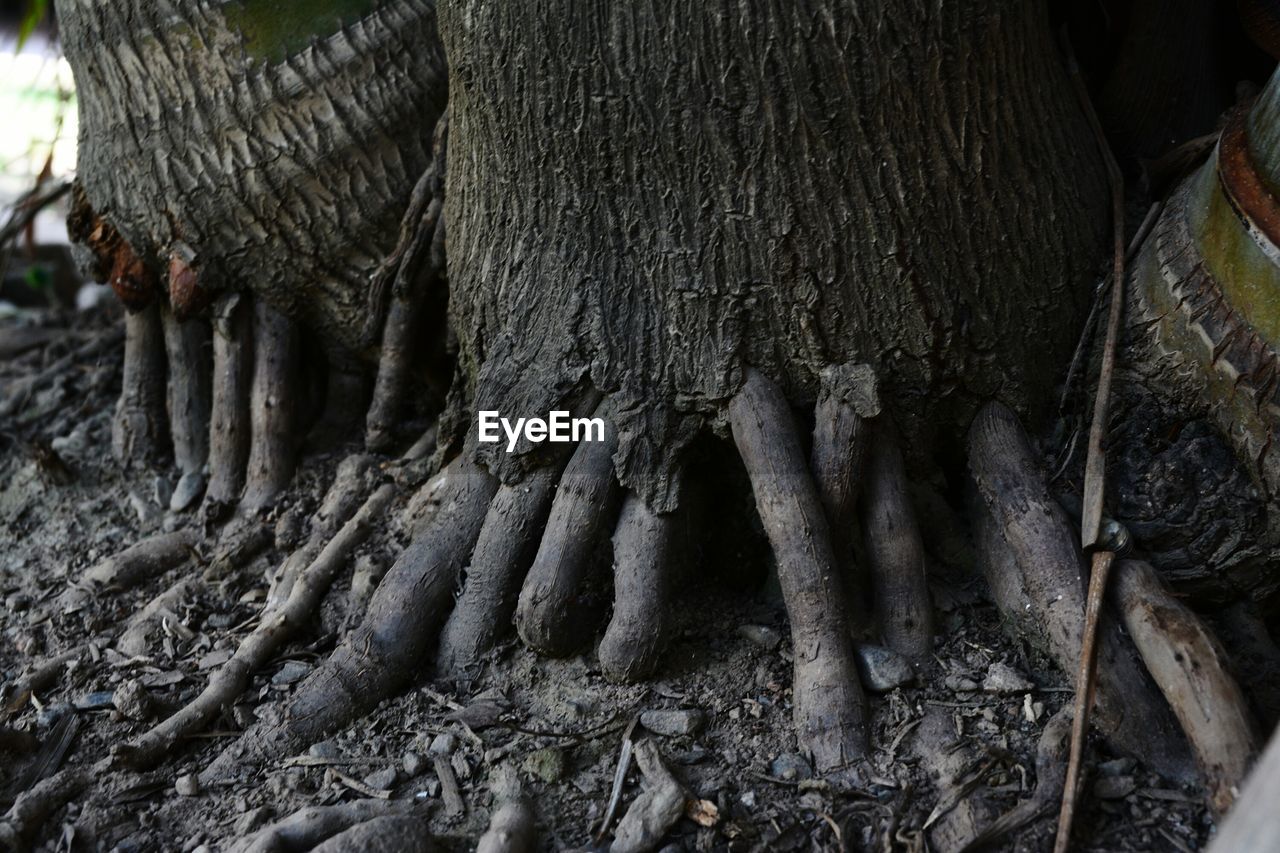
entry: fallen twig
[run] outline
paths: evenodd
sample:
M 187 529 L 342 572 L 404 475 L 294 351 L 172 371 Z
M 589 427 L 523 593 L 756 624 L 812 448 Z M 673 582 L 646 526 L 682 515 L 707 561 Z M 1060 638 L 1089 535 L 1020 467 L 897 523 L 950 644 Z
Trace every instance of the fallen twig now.
M 1077 683 L 1070 755 L 1054 847 L 1055 853 L 1066 853 L 1078 794 L 1080 766 L 1094 691 L 1094 668 L 1096 657 L 1097 627 L 1108 576 L 1115 554 L 1100 543 L 1105 482 L 1105 454 L 1103 448 L 1124 297 L 1125 246 L 1124 235 L 1124 186 L 1122 173 L 1108 144 L 1081 77 L 1078 66 L 1067 42 L 1068 60 L 1072 80 L 1103 160 L 1111 192 L 1113 245 L 1111 302 L 1091 425 L 1086 460 L 1081 529 L 1081 545 L 1087 550 L 1094 549 L 1086 607 L 1086 615 Z

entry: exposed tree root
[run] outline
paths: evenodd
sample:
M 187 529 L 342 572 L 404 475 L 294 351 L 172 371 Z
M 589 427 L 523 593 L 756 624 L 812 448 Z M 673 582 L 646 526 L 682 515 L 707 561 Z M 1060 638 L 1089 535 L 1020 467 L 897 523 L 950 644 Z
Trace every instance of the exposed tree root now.
M 917 662 L 927 660 L 932 650 L 932 612 L 925 571 L 925 553 L 908 488 L 902 457 L 890 426 L 882 417 L 873 428 L 873 442 L 867 466 L 867 483 L 864 498 L 864 530 L 872 584 L 874 611 L 886 643 L 892 649 Z
M 1219 645 L 1198 618 L 1166 590 L 1151 566 L 1143 562 L 1124 559 L 1116 567 L 1115 593 L 1126 628 L 1187 736 L 1205 779 L 1211 807 L 1220 815 L 1229 808 L 1258 750 L 1256 730 L 1240 687 L 1229 672 Z
M 430 645 L 451 602 L 451 594 L 478 537 L 486 509 L 498 487 L 495 479 L 471 460 L 467 450 L 450 465 L 439 510 L 390 569 L 375 592 L 363 622 L 340 645 L 326 663 L 304 681 L 287 709 L 284 721 L 277 726 L 255 726 L 200 775 L 207 784 L 234 774 L 240 766 L 250 767 L 320 738 L 365 712 L 420 673 Z
M 319 509 L 312 520 L 308 540 L 288 556 L 276 574 L 267 598 L 267 608 L 271 609 L 290 598 L 295 582 L 303 571 L 314 562 L 320 553 L 363 503 L 379 473 L 374 458 L 366 454 L 353 454 L 342 461 Z
M 352 827 L 330 838 L 313 848 L 314 853 L 427 853 L 433 848 L 425 819 L 413 813 L 383 816 Z
M 293 392 L 298 353 L 297 331 L 292 321 L 263 300 L 256 300 L 253 305 L 254 323 L 254 368 L 251 393 L 251 440 L 246 483 L 240 506 L 242 512 L 251 514 L 269 505 L 290 480 L 294 471 L 293 414 L 299 403 Z
M 249 405 L 253 358 L 252 347 L 252 314 L 248 296 L 232 292 L 219 297 L 212 310 L 213 342 L 213 376 L 210 430 L 209 483 L 205 497 L 205 518 L 211 521 L 220 519 L 239 498 L 243 487 L 249 451 Z
M 1063 511 L 1050 497 L 1034 454 L 1014 414 L 999 404 L 990 404 L 981 411 L 970 430 L 969 467 L 978 488 L 974 519 L 978 526 L 981 561 L 998 608 L 1024 638 L 1045 648 L 1064 672 L 1074 672 L 1079 661 L 1085 605 L 1084 567 L 1078 539 Z M 1139 758 L 1166 776 L 1188 782 L 1193 776 L 1187 748 L 1168 709 L 1115 620 L 1108 620 L 1102 627 L 1099 644 L 1098 701 L 1093 724 L 1119 752 Z
M 82 767 L 67 768 L 40 782 L 18 797 L 0 824 L 0 848 L 13 851 L 23 851 L 31 849 L 30 840 L 52 814 L 73 798 L 95 778 L 94 769 Z
M 165 399 L 165 347 L 159 307 L 154 303 L 139 311 L 127 314 L 122 388 L 112 423 L 112 449 L 116 460 L 125 465 L 138 464 L 159 457 L 168 440 L 168 422 Z
M 182 322 L 163 304 L 160 311 L 168 363 L 168 411 L 175 463 L 180 473 L 180 480 L 173 493 L 170 503 L 170 510 L 181 511 L 190 506 L 201 494 L 204 488 L 203 470 L 207 460 L 209 447 L 210 385 L 210 333 L 207 321 L 198 318 Z
M 822 374 L 821 392 L 816 406 L 811 465 L 818 490 L 829 521 L 833 546 L 837 560 L 841 561 L 851 621 L 856 629 L 870 625 L 865 600 L 869 586 L 866 575 L 853 560 L 849 535 L 857 520 L 855 516 L 858 497 L 864 486 L 863 479 L 871 429 L 869 420 L 880 414 L 881 408 L 874 371 L 867 365 L 843 365 L 829 368 Z
M 614 567 L 614 607 L 612 616 L 599 647 L 598 656 L 604 675 L 612 681 L 629 682 L 649 677 L 656 668 L 665 639 L 663 618 L 667 605 L 676 529 L 676 516 L 656 513 L 636 494 L 628 494 L 623 502 L 613 539 Z
M 800 742 L 813 754 L 816 766 L 823 772 L 847 766 L 865 756 L 867 745 L 866 703 L 860 687 L 847 612 L 843 604 L 843 590 L 832 549 L 828 525 L 816 487 L 803 456 L 790 410 L 779 388 L 754 369 L 728 407 L 733 436 L 752 483 L 757 508 L 774 553 L 791 628 L 794 657 L 794 715 Z
M 550 510 L 556 482 L 562 470 L 561 466 L 554 465 L 533 471 L 522 483 L 501 486 L 490 505 L 470 562 L 462 592 L 443 629 L 438 654 L 438 668 L 441 673 L 456 676 L 477 665 L 485 654 L 509 631 L 524 574 L 534 557 Z
M 345 564 L 352 551 L 366 539 L 373 523 L 380 517 L 395 495 L 395 485 L 385 484 L 376 490 L 298 578 L 285 602 L 269 612 L 266 618 L 244 641 L 233 656 L 211 677 L 208 685 L 196 699 L 130 744 L 121 745 L 114 752 L 116 759 L 125 765 L 135 768 L 149 768 L 174 747 L 178 740 L 204 726 L 243 692 L 253 674 L 281 648 L 311 617 L 336 574 Z
M 415 353 L 425 292 L 439 283 L 444 271 L 444 229 L 442 215 L 448 128 L 447 112 L 436 124 L 432 163 L 416 185 L 402 223 L 400 242 L 381 274 L 394 277 L 391 284 L 391 297 L 383 327 L 381 352 L 373 397 L 366 418 L 366 447 L 375 450 L 383 450 L 391 444 L 392 429 L 402 404 L 411 363 Z
M 155 536 L 144 540 L 100 562 L 85 572 L 80 581 L 81 586 L 90 585 L 102 588 L 127 589 L 159 576 L 190 558 L 200 539 L 199 533 L 193 529 L 188 528 Z
M 521 590 L 516 613 L 517 630 L 526 645 L 549 656 L 564 656 L 579 648 L 586 639 L 577 608 L 578 598 L 600 535 L 613 520 L 620 490 L 614 477 L 612 456 L 616 448 L 616 433 L 607 429 L 605 441 L 583 442 L 577 447 L 560 480 L 538 551 Z
M 305 808 L 282 820 L 272 824 L 241 840 L 229 847 L 229 853 L 302 853 L 350 828 L 382 817 L 408 813 L 411 807 L 404 803 L 374 799 L 365 799 L 336 805 Z

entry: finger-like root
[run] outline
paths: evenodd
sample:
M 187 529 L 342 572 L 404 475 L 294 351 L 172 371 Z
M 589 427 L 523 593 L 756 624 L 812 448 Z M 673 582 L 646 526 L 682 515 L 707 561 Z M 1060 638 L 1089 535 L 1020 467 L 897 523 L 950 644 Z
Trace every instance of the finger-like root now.
M 253 305 L 254 323 L 254 365 L 251 394 L 251 441 L 246 483 L 240 509 L 248 515 L 268 506 L 288 483 L 294 470 L 293 411 L 297 408 L 295 375 L 297 366 L 298 336 L 292 321 L 263 300 L 256 300 Z
M 1069 707 L 1065 707 L 1048 720 L 1038 742 L 1036 757 L 1036 786 L 1031 796 L 1002 814 L 984 828 L 960 849 L 960 853 L 988 848 L 998 843 L 1007 836 L 1053 810 L 1060 800 L 1065 782 L 1066 761 L 1071 727 L 1071 716 Z
M 42 781 L 18 797 L 0 824 L 0 849 L 17 851 L 31 849 L 30 839 L 54 813 L 82 791 L 94 777 L 93 769 L 83 767 L 74 767 L 62 770 Z
M 205 517 L 209 520 L 219 519 L 240 498 L 249 453 L 250 387 L 252 372 L 252 315 L 247 294 L 229 293 L 219 298 L 212 309 L 213 352 L 212 414 L 210 423 L 209 482 L 205 498 Z
M 126 330 L 122 388 L 112 423 L 112 450 L 116 460 L 125 465 L 136 464 L 158 457 L 168 438 L 168 420 L 165 408 L 165 348 L 159 306 L 153 303 L 140 311 L 126 314 Z
M 378 474 L 374 458 L 365 454 L 352 454 L 341 462 L 319 510 L 313 518 L 307 542 L 290 554 L 280 568 L 268 594 L 267 608 L 273 608 L 290 597 L 294 584 L 299 576 L 317 557 L 338 531 L 362 505 Z
M 648 677 L 656 668 L 664 641 L 664 620 L 677 524 L 675 515 L 655 513 L 637 494 L 629 493 L 624 500 L 613 536 L 614 571 L 614 607 L 612 616 L 600 645 L 598 655 L 604 675 L 613 682 L 632 682 Z
M 168 364 L 168 410 L 175 462 L 181 476 L 170 502 L 170 510 L 180 511 L 191 505 L 203 491 L 203 470 L 207 460 L 209 447 L 210 385 L 210 333 L 207 321 L 197 318 L 182 322 L 163 304 L 160 309 Z
M 119 589 L 126 589 L 145 582 L 166 572 L 188 559 L 200 540 L 198 531 L 188 528 L 148 538 L 100 562 L 84 573 L 80 584 Z
M 980 412 L 969 432 L 969 463 L 978 498 L 974 511 L 983 568 L 997 606 L 1021 636 L 1044 647 L 1064 672 L 1075 673 L 1080 657 L 1085 607 L 1084 563 L 1078 540 L 1066 515 L 1048 493 L 1041 470 L 1016 416 L 1002 405 L 990 404 Z M 1190 782 L 1194 777 L 1185 743 L 1170 712 L 1114 618 L 1102 620 L 1098 646 L 1097 707 L 1092 722 L 1118 752 L 1134 756 L 1168 777 Z
M 384 323 L 378 370 L 373 399 L 366 418 L 366 446 L 375 450 L 385 449 L 390 444 L 393 426 L 402 404 L 410 366 L 417 348 L 415 340 L 425 293 L 439 282 L 444 270 L 444 228 L 442 219 L 445 159 L 447 149 L 448 119 L 447 114 L 438 121 L 433 146 L 433 162 L 415 188 L 402 228 L 401 243 L 395 254 L 396 266 L 390 301 Z
M 614 476 L 612 456 L 616 448 L 616 433 L 607 429 L 605 440 L 581 443 L 576 449 L 560 481 L 538 551 L 520 594 L 516 614 L 517 631 L 526 645 L 544 654 L 555 657 L 571 654 L 585 642 L 582 622 L 577 618 L 579 599 L 601 531 L 614 519 L 619 489 Z
M 271 613 L 242 643 L 233 656 L 211 678 L 204 691 L 192 702 L 130 744 L 123 745 L 115 751 L 117 759 L 128 767 L 149 768 L 174 747 L 178 740 L 202 727 L 243 693 L 251 678 L 313 615 L 336 574 L 346 563 L 353 550 L 366 539 L 372 526 L 389 505 L 396 492 L 393 484 L 384 484 L 376 490 L 298 578 L 287 601 Z
M 844 365 L 830 367 L 823 371 L 821 390 L 816 406 L 811 462 L 815 483 L 827 514 L 834 551 L 842 566 L 851 620 L 855 626 L 869 625 L 865 600 L 868 585 L 865 575 L 853 561 L 849 537 L 857 522 L 855 515 L 858 496 L 862 489 L 864 469 L 871 432 L 869 419 L 879 415 L 881 408 L 875 374 L 868 365 Z
M 800 742 L 813 753 L 816 765 L 822 772 L 843 767 L 865 756 L 867 745 L 866 703 L 860 687 L 848 620 L 824 511 L 801 450 L 792 415 L 779 388 L 756 371 L 749 371 L 745 384 L 728 406 L 732 433 L 752 484 L 758 511 L 776 559 L 778 574 L 791 626 L 794 659 L 794 714 Z
M 926 578 L 924 549 L 910 496 L 902 457 L 891 427 L 882 417 L 876 422 L 867 467 L 867 482 L 863 506 L 866 549 L 872 581 L 874 610 L 887 646 L 915 661 L 927 660 L 932 648 L 932 612 Z
M 1148 669 L 1171 706 L 1191 744 L 1209 791 L 1211 807 L 1220 815 L 1230 808 L 1236 791 L 1256 755 L 1258 743 L 1253 722 L 1241 690 L 1229 672 L 1219 645 L 1199 619 L 1165 589 L 1152 567 L 1143 561 L 1126 560 L 1118 562 L 1115 583 L 1115 594 L 1125 625 Z
M 1209 853 L 1276 853 L 1280 848 L 1280 817 L 1275 805 L 1280 799 L 1280 729 L 1272 737 L 1263 755 L 1245 782 L 1242 792 L 1237 798 L 1209 849 Z
M 497 481 L 471 459 L 468 449 L 451 466 L 440 509 L 393 565 L 375 592 L 363 622 L 339 646 L 327 662 L 304 680 L 279 726 L 253 728 L 200 775 L 207 784 L 232 775 L 240 765 L 252 766 L 304 744 L 314 742 L 370 709 L 421 672 L 431 643 L 451 602 L 460 573 L 476 541 L 489 504 L 497 488 Z
M 376 799 L 366 799 L 336 805 L 305 808 L 238 841 L 229 847 L 229 853 L 289 853 L 309 850 L 324 841 L 354 826 L 386 816 L 407 813 L 410 808 L 408 804 Z
M 492 649 L 510 628 L 522 580 L 535 554 L 549 513 L 556 484 L 563 468 L 554 465 L 532 471 L 522 482 L 501 486 L 490 505 L 468 568 L 463 589 L 441 635 L 437 659 L 440 673 L 457 676 L 478 664 L 485 653 Z
M 316 846 L 312 853 L 428 853 L 433 849 L 426 821 L 414 813 L 379 817 L 350 828 Z

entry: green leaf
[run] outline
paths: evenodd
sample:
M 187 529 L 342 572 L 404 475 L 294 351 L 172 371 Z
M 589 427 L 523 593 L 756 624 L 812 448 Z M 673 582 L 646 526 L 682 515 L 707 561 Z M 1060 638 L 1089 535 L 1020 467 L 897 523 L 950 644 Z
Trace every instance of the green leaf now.
M 17 45 L 19 51 L 33 31 L 44 19 L 48 5 L 48 0 L 28 0 L 27 8 L 20 24 Z

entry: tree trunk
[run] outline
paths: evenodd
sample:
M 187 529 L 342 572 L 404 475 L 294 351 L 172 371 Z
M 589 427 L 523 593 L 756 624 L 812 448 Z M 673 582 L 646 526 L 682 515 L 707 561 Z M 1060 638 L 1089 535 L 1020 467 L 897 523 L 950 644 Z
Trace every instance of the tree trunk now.
M 1117 386 L 1129 409 L 1112 441 L 1127 457 L 1116 473 L 1122 478 L 1120 517 L 1132 517 L 1137 540 L 1182 589 L 1229 599 L 1246 592 L 1261 600 L 1280 589 L 1273 558 L 1280 549 L 1280 521 L 1275 496 L 1280 493 L 1280 455 L 1276 442 L 1280 416 L 1280 208 L 1275 199 L 1280 182 L 1280 72 L 1276 73 L 1251 108 L 1236 108 L 1209 160 L 1169 198 L 1134 267 L 1129 295 L 1126 378 Z
M 998 397 L 1024 412 L 1036 412 L 1075 342 L 1107 221 L 1099 157 L 1050 35 L 1044 4 L 993 0 L 960 6 L 919 2 L 679 3 L 662 0 L 582 8 L 562 0 L 502 4 L 446 0 L 440 4 L 440 28 L 450 68 L 452 138 L 446 200 L 451 296 L 470 397 L 477 408 L 533 414 L 551 409 L 584 375 L 618 401 L 618 476 L 662 510 L 674 505 L 679 451 L 704 424 L 718 422 L 748 363 L 780 381 L 793 402 L 813 402 L 824 366 L 854 361 L 875 366 L 889 407 L 917 461 L 970 419 L 978 402 Z M 496 451 L 485 461 L 507 479 L 518 473 L 519 459 Z
M 376 342 L 385 294 L 370 292 L 369 274 L 390 250 L 408 193 L 430 160 L 432 128 L 446 101 L 446 86 L 431 0 L 320 0 L 283 4 L 259 0 L 222 4 L 177 0 L 56 0 L 64 49 L 75 73 L 80 115 L 78 178 L 94 214 L 117 231 L 157 275 L 167 268 L 171 256 L 189 258 L 204 293 L 249 288 L 349 346 L 368 347 Z

